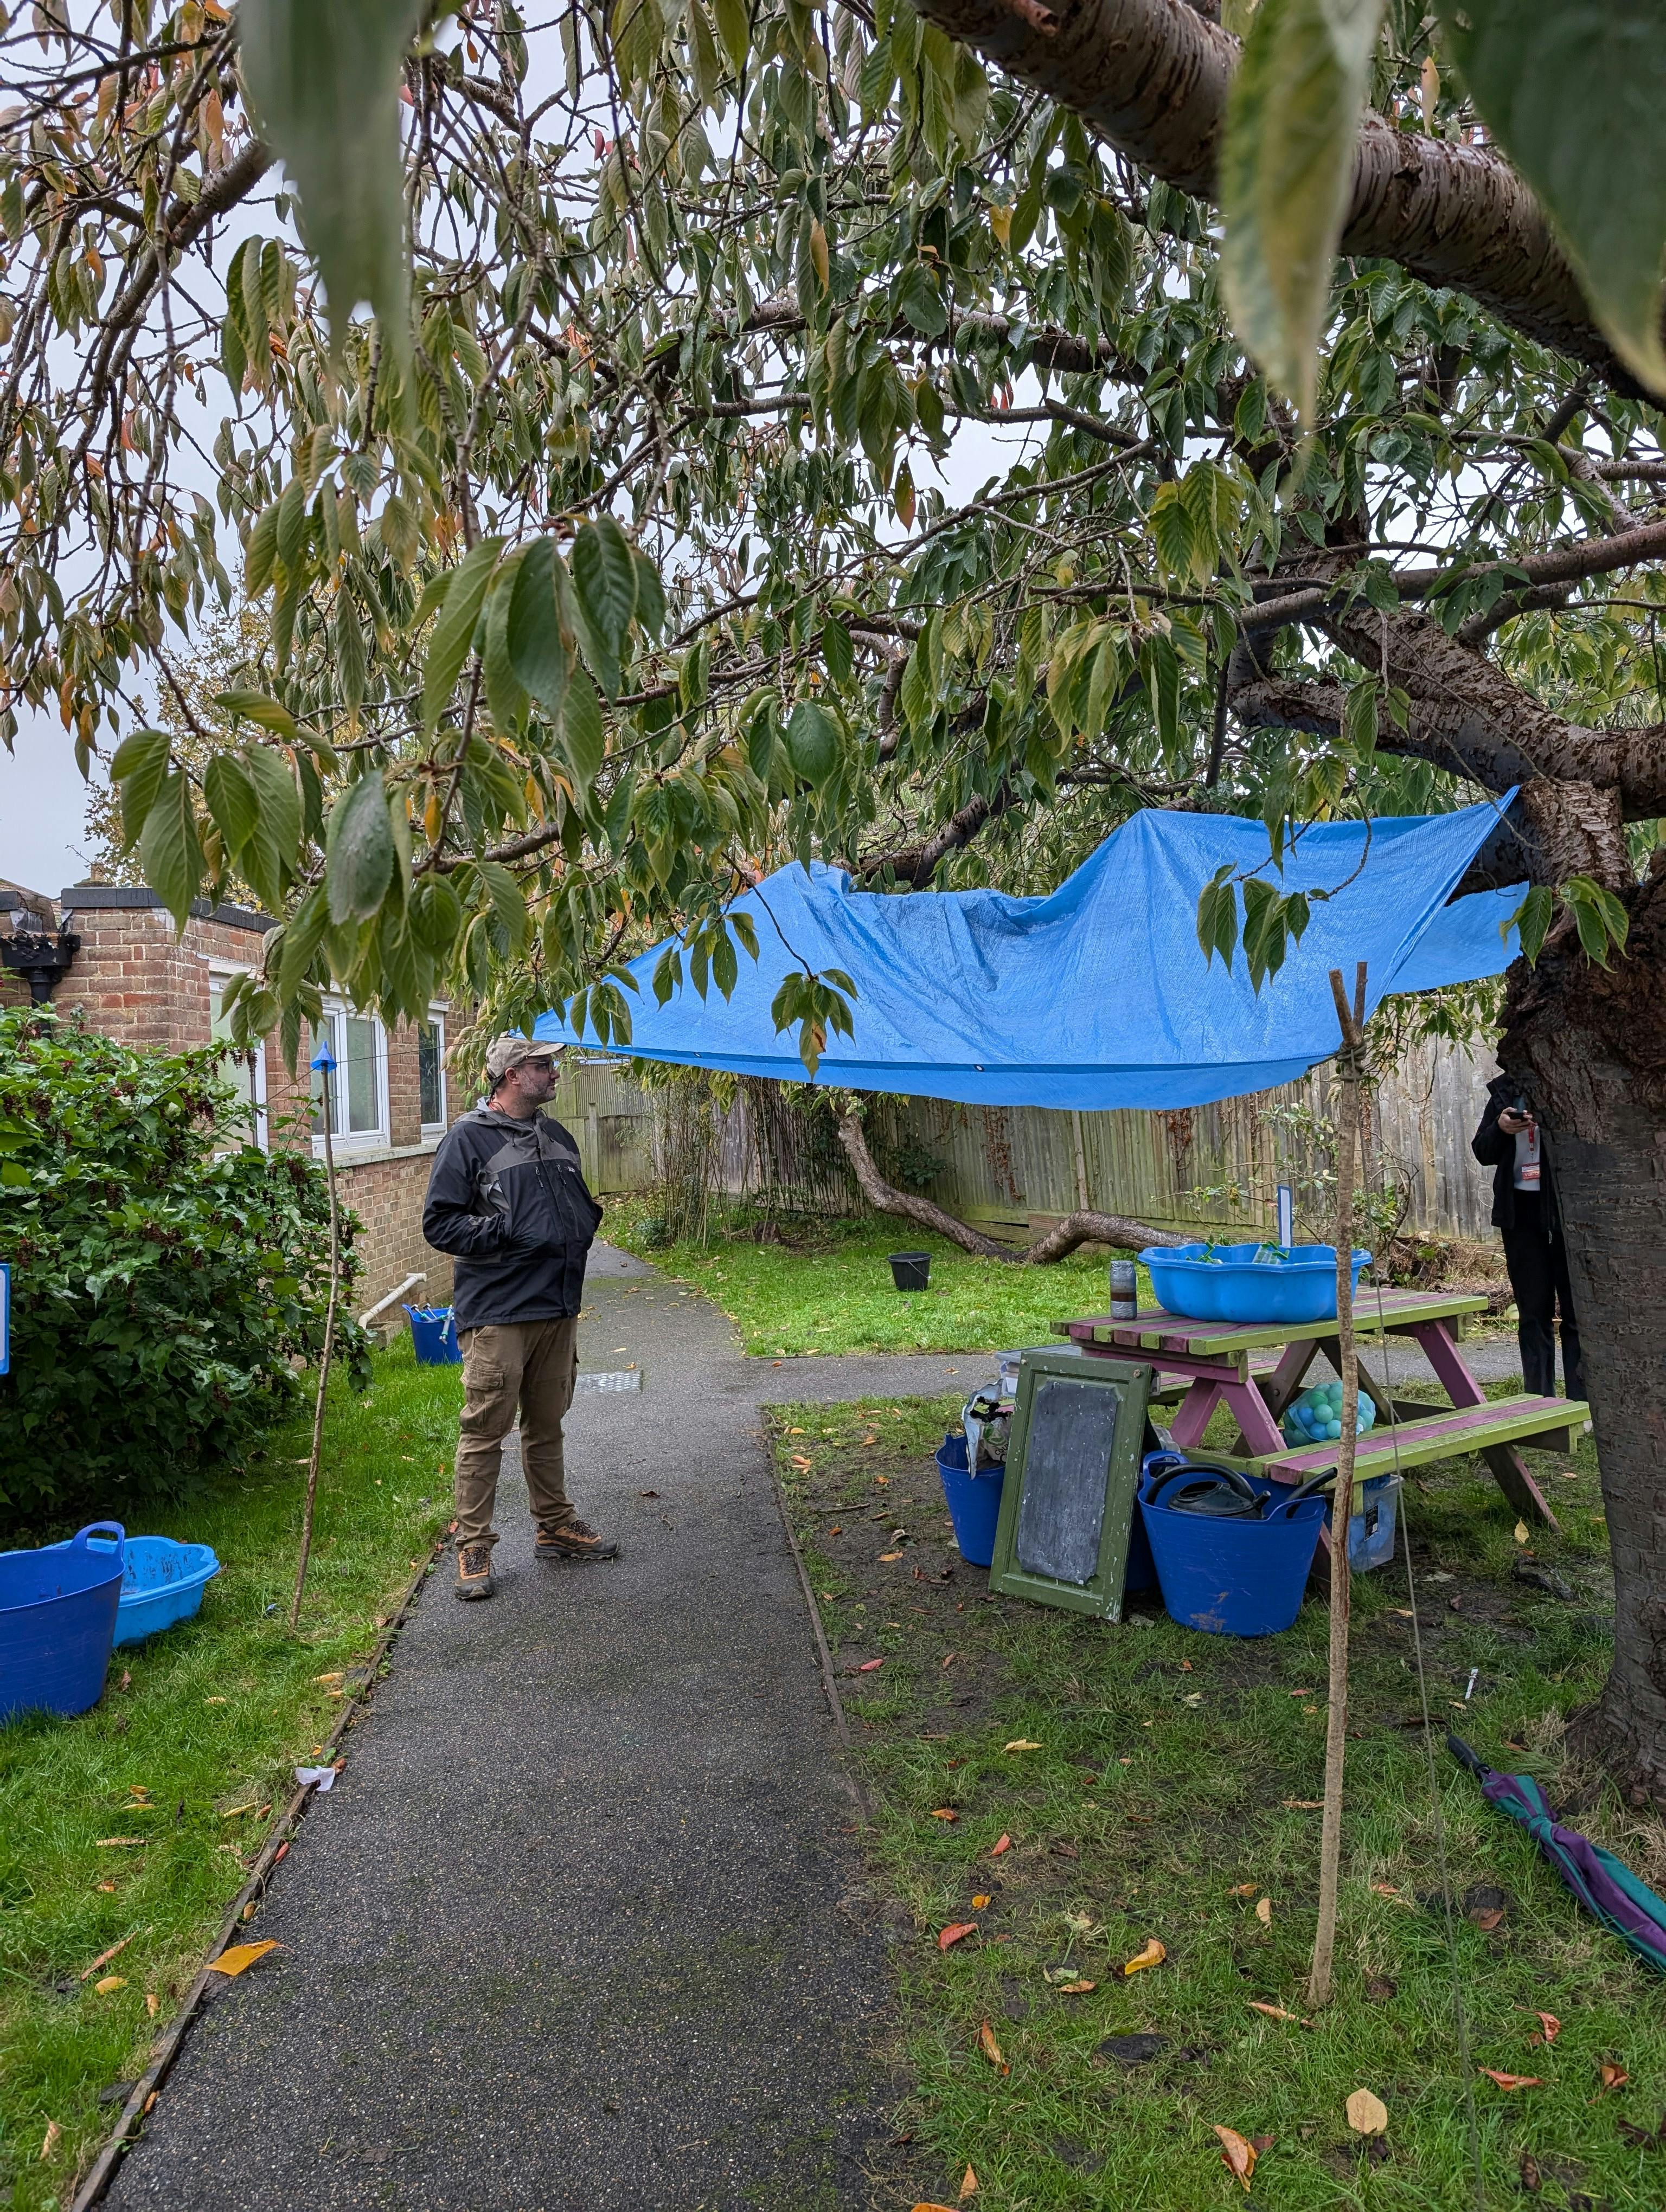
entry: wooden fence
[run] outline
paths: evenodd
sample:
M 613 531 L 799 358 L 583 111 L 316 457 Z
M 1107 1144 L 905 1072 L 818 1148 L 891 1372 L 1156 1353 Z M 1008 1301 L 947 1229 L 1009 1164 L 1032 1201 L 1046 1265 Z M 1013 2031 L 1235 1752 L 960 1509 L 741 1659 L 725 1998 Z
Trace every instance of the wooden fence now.
M 1253 1235 L 1272 1231 L 1275 1186 L 1314 1167 L 1316 1121 L 1330 1110 L 1330 1072 L 1321 1068 L 1296 1085 L 1172 1113 L 964 1107 L 922 1099 L 887 1101 L 891 1137 L 934 1156 L 941 1166 L 925 1190 L 940 1206 L 994 1232 L 1024 1236 L 1085 1204 L 1170 1227 Z M 1429 1233 L 1489 1239 L 1490 1178 L 1468 1152 L 1493 1066 L 1490 1055 L 1433 1042 L 1416 1048 L 1375 1092 L 1367 1152 L 1408 1193 L 1408 1225 Z M 860 1212 L 854 1181 L 799 1116 L 779 1110 L 763 1085 L 745 1087 L 721 1127 L 719 1185 L 731 1194 L 770 1190 L 802 1211 Z M 591 1187 L 604 1194 L 648 1189 L 658 1183 L 655 1095 L 631 1084 L 620 1063 L 569 1056 L 553 1109 L 578 1137 Z

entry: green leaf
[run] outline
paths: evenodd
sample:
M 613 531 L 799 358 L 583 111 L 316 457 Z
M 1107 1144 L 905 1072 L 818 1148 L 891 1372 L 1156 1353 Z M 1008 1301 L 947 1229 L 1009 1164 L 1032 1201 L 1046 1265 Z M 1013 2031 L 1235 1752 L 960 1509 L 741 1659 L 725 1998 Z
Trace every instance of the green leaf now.
M 1598 322 L 1627 368 L 1657 392 L 1666 391 L 1666 357 L 1661 334 L 1663 251 L 1666 246 L 1666 137 L 1660 125 L 1666 99 L 1666 32 L 1657 0 L 1439 0 L 1439 13 L 1450 47 L 1487 129 L 1541 201 L 1572 262 Z
M 295 872 L 302 829 L 301 803 L 295 776 L 287 762 L 272 749 L 256 745 L 243 756 L 244 768 L 259 798 L 259 822 L 240 863 L 254 889 L 274 913 L 282 902 L 286 878 Z
M 907 270 L 895 299 L 897 309 L 921 336 L 930 338 L 940 337 L 948 328 L 947 313 L 932 276 L 923 263 L 915 262 Z
M 629 542 L 613 517 L 604 514 L 580 528 L 572 548 L 570 567 L 574 585 L 585 613 L 617 658 L 635 609 L 637 591 L 636 567 Z
M 171 738 L 167 732 L 143 728 L 131 733 L 118 748 L 110 763 L 110 776 L 120 793 L 125 848 L 130 849 L 137 841 L 161 789 L 168 769 Z
M 1225 966 L 1231 971 L 1238 934 L 1237 895 L 1231 861 L 1220 866 L 1200 895 L 1196 923 L 1197 937 L 1209 965 L 1219 951 Z
M 734 69 L 739 71 L 746 63 L 751 43 L 751 24 L 746 0 L 714 0 L 714 13 L 719 33 Z
M 369 301 L 399 360 L 409 344 L 400 93 L 403 58 L 427 11 L 419 0 L 243 0 L 237 15 L 240 70 L 263 133 L 278 152 L 299 191 L 301 228 L 320 267 L 330 312 L 332 343 L 338 352 L 356 306 Z
M 727 918 L 729 927 L 754 962 L 758 957 L 758 945 L 756 927 L 751 916 L 744 912 L 731 911 Z
M 279 702 L 256 690 L 234 690 L 216 695 L 215 703 L 231 716 L 248 720 L 292 743 L 314 744 L 317 741 L 311 732 L 304 729 L 293 714 Z
M 1622 902 L 1609 890 L 1592 878 L 1582 876 L 1572 878 L 1560 889 L 1560 897 L 1573 917 L 1581 945 L 1588 957 L 1606 969 L 1610 943 L 1623 950 L 1628 932 L 1629 916 Z
M 210 759 L 203 777 L 204 799 L 234 859 L 238 857 L 257 830 L 259 816 L 259 805 L 256 789 L 246 773 L 232 756 L 217 753 Z
M 1554 915 L 1554 904 L 1552 891 L 1544 884 L 1531 887 L 1518 908 L 1499 927 L 1501 939 L 1506 941 L 1512 928 L 1517 931 L 1521 950 L 1529 966 L 1535 965 Z
M 795 705 L 786 726 L 785 742 L 788 759 L 795 773 L 805 781 L 819 789 L 834 774 L 839 757 L 839 727 L 834 717 L 818 701 L 803 699 Z
M 554 568 L 557 557 L 553 539 L 544 536 L 527 547 L 516 568 L 507 613 L 507 642 L 510 663 L 521 685 L 541 704 L 552 721 L 560 714 L 568 682 L 569 659 L 562 635 L 554 586 Z
M 1293 400 L 1306 422 L 1314 416 L 1318 346 L 1329 306 L 1332 267 L 1353 189 L 1354 151 L 1384 0 L 1262 0 L 1250 23 L 1231 86 L 1220 164 L 1220 200 L 1226 228 L 1220 267 L 1225 295 L 1240 337 L 1274 382 Z
M 487 603 L 482 665 L 487 701 L 494 725 L 501 732 L 518 732 L 524 724 L 530 705 L 529 696 L 514 668 L 508 645 L 508 625 L 514 582 L 524 556 L 511 554 L 493 580 Z
M 423 676 L 423 711 L 424 733 L 431 736 L 451 698 L 471 647 L 481 607 L 501 545 L 499 538 L 488 538 L 477 544 L 457 566 L 430 641 Z
M 395 860 L 395 848 L 383 776 L 374 769 L 357 781 L 331 810 L 327 826 L 325 876 L 330 921 L 337 927 L 368 919 L 378 912 L 389 888 Z
M 1191 578 L 1197 563 L 1197 549 L 1193 522 L 1182 500 L 1180 484 L 1171 480 L 1159 484 L 1153 498 L 1148 519 L 1159 562 L 1169 577 L 1183 580 Z
M 494 917 L 508 940 L 511 954 L 518 954 L 525 948 L 528 923 L 525 895 L 516 878 L 499 862 L 483 861 L 478 864 L 478 877 L 487 893 Z
M 1365 678 L 1350 687 L 1346 696 L 1341 735 L 1357 759 L 1362 762 L 1375 751 L 1378 738 L 1379 723 L 1378 686 L 1374 679 Z
M 569 682 L 560 720 L 562 749 L 570 771 L 581 811 L 587 807 L 590 787 L 601 766 L 605 750 L 605 728 L 600 702 L 593 684 L 581 672 L 575 671 Z
M 848 682 L 854 672 L 854 656 L 849 632 L 843 623 L 836 618 L 830 618 L 824 625 L 821 635 L 821 647 L 824 662 L 832 679 L 842 684 Z
M 271 576 L 277 553 L 277 526 L 279 501 L 268 503 L 251 529 L 245 546 L 245 592 L 252 599 L 263 593 Z
M 183 929 L 204 873 L 204 860 L 198 834 L 189 781 L 183 770 L 173 770 L 164 778 L 156 798 L 145 819 L 137 844 L 148 884 L 159 895 L 178 926 Z

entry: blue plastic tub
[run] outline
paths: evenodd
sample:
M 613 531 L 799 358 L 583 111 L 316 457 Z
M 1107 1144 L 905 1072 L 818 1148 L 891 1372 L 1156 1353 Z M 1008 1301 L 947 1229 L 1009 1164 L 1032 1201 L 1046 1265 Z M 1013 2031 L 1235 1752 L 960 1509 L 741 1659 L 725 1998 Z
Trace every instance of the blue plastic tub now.
M 992 1565 L 1005 1473 L 1004 1466 L 986 1468 L 975 1474 L 969 1471 L 965 1435 L 949 1433 L 936 1454 L 936 1462 L 960 1554 L 969 1564 L 987 1569 Z
M 119 1522 L 90 1523 L 66 1542 L 35 1549 L 0 1553 L 0 1723 L 21 1712 L 41 1710 L 65 1716 L 78 1714 L 97 1704 L 103 1692 L 124 1571 L 125 1531 Z
M 1328 1245 L 1302 1245 L 1286 1249 L 1260 1243 L 1231 1246 L 1196 1243 L 1173 1248 L 1147 1248 L 1138 1257 L 1148 1267 L 1156 1299 L 1165 1310 L 1194 1319 L 1254 1325 L 1310 1322 L 1335 1317 L 1335 1250 Z M 1353 1283 L 1356 1294 L 1360 1273 L 1372 1255 L 1358 1248 L 1353 1255 Z
M 207 1582 L 222 1571 L 214 1551 L 207 1545 L 182 1543 L 155 1535 L 128 1539 L 114 1638 L 115 1647 L 135 1644 L 198 1612 Z
M 417 1364 L 461 1364 L 462 1355 L 458 1340 L 452 1308 L 404 1307 L 409 1318 L 414 1349 Z
M 1264 1519 L 1214 1517 L 1171 1510 L 1161 1503 L 1162 1493 L 1189 1470 L 1189 1462 L 1176 1468 L 1171 1454 L 1151 1455 L 1140 1491 L 1141 1510 L 1166 1610 L 1177 1623 L 1207 1632 L 1249 1638 L 1281 1632 L 1296 1620 L 1327 1510 L 1322 1496 L 1284 1497 Z M 1287 1487 L 1250 1477 L 1253 1488 L 1268 1496 Z

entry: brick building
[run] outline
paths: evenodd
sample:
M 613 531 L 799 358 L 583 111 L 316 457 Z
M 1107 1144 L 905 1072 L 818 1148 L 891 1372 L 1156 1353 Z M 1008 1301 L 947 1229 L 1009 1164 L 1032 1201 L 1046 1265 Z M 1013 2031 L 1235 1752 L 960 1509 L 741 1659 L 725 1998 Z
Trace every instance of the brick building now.
M 59 901 L 0 882 L 0 935 L 36 934 L 78 941 L 52 994 L 56 1011 L 79 1013 L 91 1027 L 134 1046 L 173 1052 L 202 1046 L 228 1032 L 222 1002 L 233 977 L 258 968 L 270 918 L 239 907 L 198 902 L 181 935 L 156 894 L 145 888 L 84 884 L 64 890 Z M 451 1297 L 452 1261 L 425 1244 L 420 1225 L 430 1158 L 447 1125 L 470 1102 L 449 1097 L 447 1062 L 448 1007 L 436 1002 L 426 1023 L 392 1029 L 336 995 L 326 1001 L 325 1016 L 338 1072 L 333 1080 L 331 1139 L 342 1199 L 363 1224 L 356 1246 L 362 1265 L 354 1303 L 364 1311 L 415 1272 L 428 1279 L 408 1295 L 415 1301 L 443 1304 Z M 292 1081 L 275 1038 L 242 1054 L 228 1052 L 227 1075 L 246 1099 L 247 1121 L 262 1146 L 307 1145 L 321 1158 L 324 1146 L 318 1101 L 307 1093 L 307 1049 Z M 0 969 L 0 1007 L 27 1003 L 31 992 L 24 975 Z

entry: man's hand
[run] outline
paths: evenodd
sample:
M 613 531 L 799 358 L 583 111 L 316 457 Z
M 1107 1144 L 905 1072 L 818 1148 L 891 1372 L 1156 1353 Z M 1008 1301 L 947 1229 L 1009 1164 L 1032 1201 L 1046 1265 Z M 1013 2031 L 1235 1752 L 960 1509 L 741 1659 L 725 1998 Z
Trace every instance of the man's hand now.
M 1507 1108 L 1500 1112 L 1497 1125 L 1501 1132 L 1511 1137 L 1529 1130 L 1533 1125 L 1533 1116 L 1526 1111 L 1514 1108 Z

